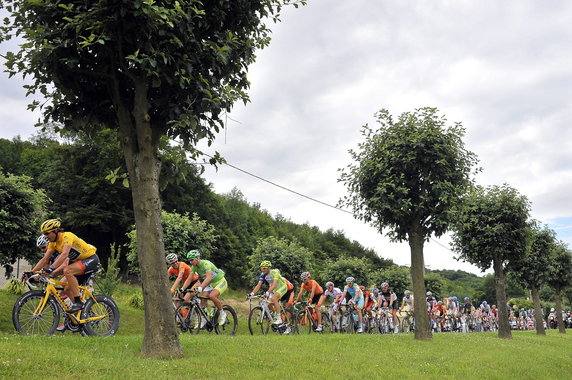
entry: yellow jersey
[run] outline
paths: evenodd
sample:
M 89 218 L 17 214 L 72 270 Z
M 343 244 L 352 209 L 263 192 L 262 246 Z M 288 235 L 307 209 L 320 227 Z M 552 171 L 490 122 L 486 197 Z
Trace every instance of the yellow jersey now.
M 90 257 L 96 254 L 96 247 L 87 243 L 83 240 L 74 234 L 70 232 L 59 232 L 56 241 L 48 243 L 48 250 L 54 250 L 61 255 L 64 245 L 70 245 L 71 247 L 69 254 L 69 260 L 72 261 L 82 260 Z

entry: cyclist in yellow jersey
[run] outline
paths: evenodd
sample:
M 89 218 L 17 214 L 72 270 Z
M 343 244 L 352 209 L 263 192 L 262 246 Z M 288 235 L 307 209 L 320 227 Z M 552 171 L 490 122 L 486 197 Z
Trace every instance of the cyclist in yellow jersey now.
M 79 293 L 79 281 L 85 280 L 87 275 L 95 272 L 99 269 L 100 261 L 96 253 L 96 248 L 81 239 L 71 232 L 65 232 L 61 227 L 61 222 L 56 219 L 49 219 L 42 223 L 40 230 L 50 241 L 44 259 L 49 260 L 53 254 L 59 254 L 54 262 L 45 271 L 53 275 L 63 274 L 68 284 L 64 291 L 74 302 L 68 311 L 70 313 L 75 313 L 83 308 Z

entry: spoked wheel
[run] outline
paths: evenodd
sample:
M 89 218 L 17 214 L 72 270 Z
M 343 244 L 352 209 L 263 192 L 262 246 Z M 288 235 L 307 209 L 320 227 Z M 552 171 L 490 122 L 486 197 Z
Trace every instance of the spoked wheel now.
M 332 323 L 329 317 L 326 313 L 322 313 L 321 318 L 322 316 L 322 328 L 323 326 L 322 332 L 325 333 L 329 333 L 333 332 L 333 328 Z
M 101 317 L 103 318 L 88 322 L 83 325 L 83 329 L 87 336 L 110 336 L 115 334 L 119 328 L 120 316 L 119 310 L 113 299 L 104 295 L 94 295 L 95 299 L 89 299 L 84 306 L 82 313 L 82 319 Z
M 272 322 L 270 318 L 265 314 L 262 308 L 258 306 L 254 308 L 250 311 L 248 322 L 249 332 L 250 330 L 251 335 L 267 335 L 270 329 L 270 326 Z
M 230 306 L 224 304 L 223 310 L 226 314 L 226 319 L 222 325 L 220 321 L 221 319 L 220 314 L 218 315 L 217 322 L 215 329 L 216 333 L 220 335 L 235 335 L 238 325 L 238 320 L 237 315 L 234 309 Z
M 297 315 L 297 322 L 300 333 L 308 333 L 308 334 L 312 333 L 313 329 L 313 325 L 311 320 L 309 319 L 307 314 L 305 310 L 301 310 Z
M 55 300 L 51 296 L 41 312 L 36 315 L 35 312 L 45 295 L 44 291 L 38 290 L 34 290 L 24 294 L 18 299 L 13 308 L 12 317 L 14 326 L 18 332 L 27 335 L 52 335 L 55 331 L 60 320 L 60 309 Z

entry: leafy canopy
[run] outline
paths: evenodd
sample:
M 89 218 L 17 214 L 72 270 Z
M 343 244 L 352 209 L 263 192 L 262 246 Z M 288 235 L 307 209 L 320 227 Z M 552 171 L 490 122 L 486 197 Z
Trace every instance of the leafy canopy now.
M 439 116 L 436 108 L 421 108 L 411 112 L 404 112 L 395 121 L 387 110 L 383 109 L 376 114 L 378 125 L 377 130 L 365 125 L 362 131 L 365 141 L 359 144 L 358 151 L 350 150 L 350 154 L 354 162 L 343 171 L 339 180 L 345 184 L 350 193 L 340 202 L 352 208 L 355 216 L 379 229 L 388 228 L 390 237 L 399 241 L 405 240 L 413 225 L 420 225 L 422 234 L 427 240 L 433 232 L 436 236 L 444 235 L 454 218 L 454 209 L 460 198 L 472 184 L 470 177 L 473 165 L 477 162 L 476 155 L 465 149 L 462 139 L 465 130 L 459 122 L 447 127 L 445 116 Z
M 459 254 L 459 258 L 469 262 L 484 270 L 490 268 L 494 260 L 506 261 L 516 259 L 525 253 L 529 228 L 528 222 L 530 207 L 530 203 L 524 195 L 519 194 L 516 189 L 505 184 L 501 186 L 493 186 L 486 189 L 480 186 L 476 187 L 473 192 L 463 199 L 463 207 L 459 211 L 452 242 L 453 249 Z

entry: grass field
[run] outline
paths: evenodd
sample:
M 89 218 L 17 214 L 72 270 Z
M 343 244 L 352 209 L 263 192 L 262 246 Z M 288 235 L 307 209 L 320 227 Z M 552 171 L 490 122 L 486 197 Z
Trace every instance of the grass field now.
M 572 379 L 572 331 L 563 335 L 551 329 L 546 337 L 539 337 L 533 332 L 513 332 L 513 340 L 500 340 L 495 333 L 451 334 L 434 334 L 432 342 L 414 341 L 411 335 L 312 335 L 252 337 L 248 333 L 245 319 L 240 320 L 239 335 L 232 337 L 209 335 L 181 335 L 185 358 L 165 361 L 141 358 L 139 354 L 142 341 L 143 312 L 127 306 L 121 292 L 115 297 L 121 309 L 121 325 L 118 335 L 110 338 L 86 338 L 69 333 L 48 337 L 30 337 L 15 335 L 10 315 L 15 296 L 0 290 L 0 379 L 41 378 L 138 379 L 159 378 L 212 379 L 316 379 L 451 378 L 506 379 Z

